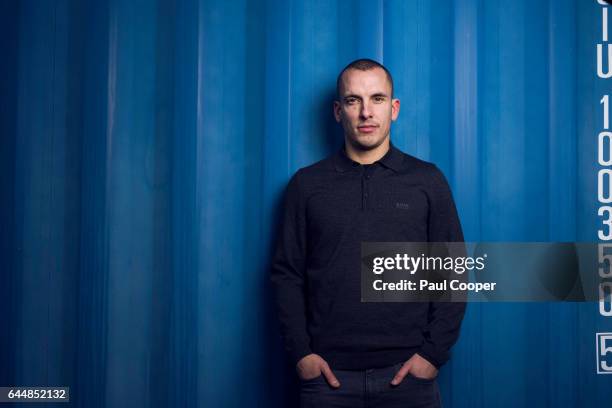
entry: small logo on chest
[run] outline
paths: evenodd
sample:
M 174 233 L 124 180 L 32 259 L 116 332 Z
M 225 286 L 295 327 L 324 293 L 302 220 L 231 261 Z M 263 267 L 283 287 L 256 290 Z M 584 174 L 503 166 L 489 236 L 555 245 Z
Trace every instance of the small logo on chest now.
M 408 203 L 396 202 L 395 207 L 399 209 L 407 210 L 410 209 L 410 205 Z

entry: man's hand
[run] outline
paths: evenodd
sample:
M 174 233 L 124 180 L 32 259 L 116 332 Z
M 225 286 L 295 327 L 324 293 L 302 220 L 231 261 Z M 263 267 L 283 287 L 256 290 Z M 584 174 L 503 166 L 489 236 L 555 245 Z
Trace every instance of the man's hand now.
M 340 387 L 340 384 L 327 363 L 323 358 L 318 355 L 313 353 L 302 358 L 297 364 L 296 368 L 299 377 L 303 380 L 308 380 L 313 379 L 321 375 L 325 377 L 327 381 L 332 387 L 336 388 Z
M 392 385 L 397 385 L 402 382 L 406 375 L 410 374 L 415 377 L 428 380 L 436 377 L 438 373 L 438 369 L 425 359 L 418 354 L 414 354 L 410 359 L 405 362 L 401 368 L 396 374 L 391 382 Z

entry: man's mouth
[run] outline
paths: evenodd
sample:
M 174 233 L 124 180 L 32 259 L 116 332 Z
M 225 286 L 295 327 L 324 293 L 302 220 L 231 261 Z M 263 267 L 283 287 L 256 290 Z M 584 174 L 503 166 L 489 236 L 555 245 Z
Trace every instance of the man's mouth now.
M 358 126 L 358 130 L 362 133 L 370 133 L 376 130 L 377 126 L 376 125 L 372 125 L 368 124 L 366 125 L 362 125 Z

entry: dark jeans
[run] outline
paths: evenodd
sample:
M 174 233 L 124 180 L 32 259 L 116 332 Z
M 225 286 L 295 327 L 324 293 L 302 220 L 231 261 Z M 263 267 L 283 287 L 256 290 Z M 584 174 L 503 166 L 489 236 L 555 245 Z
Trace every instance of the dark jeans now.
M 333 407 L 368 408 L 374 407 L 387 408 L 441 408 L 441 400 L 437 380 L 422 380 L 408 374 L 398 386 L 392 386 L 390 382 L 403 363 L 399 363 L 392 366 L 376 369 L 369 369 L 364 371 L 342 370 L 332 369 L 341 385 L 337 390 L 331 387 L 323 376 L 301 382 L 300 389 L 300 400 L 302 408 L 329 408 Z

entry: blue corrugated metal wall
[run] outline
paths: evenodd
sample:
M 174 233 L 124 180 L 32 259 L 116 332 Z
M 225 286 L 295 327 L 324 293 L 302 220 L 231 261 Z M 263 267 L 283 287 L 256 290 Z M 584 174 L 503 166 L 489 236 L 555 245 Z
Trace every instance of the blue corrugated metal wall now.
M 357 1 L 211 1 L 25 0 L 0 5 L 0 82 L 1 278 L 0 385 L 69 385 L 77 407 L 240 406 L 278 407 L 291 404 L 295 384 L 287 374 L 267 286 L 267 265 L 281 191 L 293 171 L 336 150 L 343 140 L 330 112 L 336 74 L 348 61 L 360 57 L 377 58 L 392 70 L 403 108 L 391 136 L 399 148 L 439 165 L 451 181 L 468 240 L 513 241 L 597 240 L 596 137 L 601 121 L 599 100 L 611 87 L 596 76 L 595 44 L 600 41 L 601 7 L 596 1 L 464 0 L 443 3 L 423 0 Z M 612 323 L 599 316 L 597 304 L 471 304 L 453 360 L 440 374 L 444 400 L 447 407 L 602 406 L 609 402 L 612 376 L 595 376 L 594 332 L 612 330 Z

